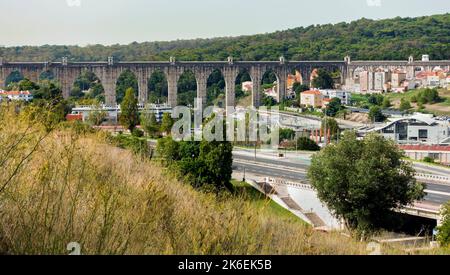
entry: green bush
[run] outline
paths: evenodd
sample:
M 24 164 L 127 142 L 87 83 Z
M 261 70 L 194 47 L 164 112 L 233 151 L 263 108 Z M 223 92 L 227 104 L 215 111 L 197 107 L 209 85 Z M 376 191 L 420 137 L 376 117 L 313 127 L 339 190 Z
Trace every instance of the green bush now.
M 309 138 L 305 137 L 300 137 L 297 142 L 297 150 L 312 151 L 318 151 L 321 149 L 319 145 L 315 142 Z
M 144 136 L 144 132 L 141 130 L 137 128 L 135 128 L 134 130 L 133 128 L 132 135 L 135 137 L 142 137 Z
M 157 149 L 158 154 L 164 161 L 166 165 L 174 169 L 181 179 L 187 182 L 197 189 L 218 191 L 224 189 L 232 190 L 231 182 L 232 166 L 232 151 L 233 145 L 229 142 L 219 142 L 215 141 L 211 142 L 203 141 L 200 142 L 188 141 L 175 142 L 171 137 L 169 137 L 158 140 Z
M 429 157 L 426 157 L 422 160 L 425 162 L 430 163 L 434 163 L 435 162 L 434 159 L 433 159 Z
M 437 239 L 442 246 L 446 246 L 450 245 L 450 202 L 444 206 L 444 207 L 441 214 L 443 220 L 442 225 L 438 227 L 438 232 Z
M 146 140 L 132 135 L 132 136 L 120 134 L 112 138 L 112 143 L 116 146 L 126 149 L 130 149 L 134 154 L 142 156 L 148 156 L 150 153 L 150 148 Z

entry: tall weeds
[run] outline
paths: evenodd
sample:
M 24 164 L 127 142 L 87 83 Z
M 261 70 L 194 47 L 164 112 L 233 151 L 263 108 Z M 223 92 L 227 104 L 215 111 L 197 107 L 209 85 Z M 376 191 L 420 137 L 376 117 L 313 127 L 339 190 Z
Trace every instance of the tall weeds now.
M 17 113 L 10 108 L 2 108 L 0 127 L 0 165 L 1 170 L 0 183 L 5 186 L 0 195 L 0 253 L 11 254 L 67 254 L 66 245 L 71 242 L 80 242 L 82 254 L 358 254 L 365 253 L 365 246 L 334 233 L 326 234 L 315 232 L 309 227 L 282 219 L 254 206 L 250 201 L 230 195 L 224 196 L 200 193 L 176 180 L 159 165 L 135 156 L 131 152 L 109 145 L 103 133 L 92 133 L 73 127 L 50 129 L 43 124 L 32 120 L 25 112 Z

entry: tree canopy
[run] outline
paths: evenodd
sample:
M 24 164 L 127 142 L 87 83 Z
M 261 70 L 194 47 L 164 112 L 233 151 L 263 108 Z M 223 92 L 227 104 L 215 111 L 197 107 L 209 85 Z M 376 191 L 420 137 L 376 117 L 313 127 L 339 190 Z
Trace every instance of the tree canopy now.
M 270 33 L 235 37 L 225 37 L 210 39 L 180 40 L 168 42 L 155 42 L 133 43 L 126 45 L 113 45 L 109 46 L 91 45 L 85 47 L 75 46 L 52 46 L 48 45 L 40 47 L 30 46 L 0 48 L 0 54 L 7 61 L 55 61 L 60 60 L 62 56 L 67 56 L 70 61 L 105 61 L 109 55 L 120 61 L 138 61 L 143 60 L 168 61 L 170 56 L 175 56 L 179 60 L 190 61 L 213 60 L 226 60 L 231 54 L 235 60 L 277 60 L 282 55 L 288 60 L 343 60 L 344 56 L 349 55 L 355 60 L 405 60 L 411 55 L 418 59 L 425 53 L 429 54 L 432 60 L 450 60 L 450 44 L 448 32 L 450 28 L 450 13 L 445 14 L 412 18 L 403 18 L 397 17 L 392 19 L 374 20 L 363 18 L 349 23 L 343 22 L 335 24 L 314 25 Z
M 312 81 L 312 83 L 311 83 L 314 88 L 325 89 L 333 89 L 334 87 L 334 81 L 332 77 L 331 73 L 326 70 L 322 68 L 321 68 L 317 70 L 317 75 Z
M 378 106 L 372 106 L 369 111 L 369 118 L 374 122 L 383 122 L 386 118 L 383 114 L 381 108 Z
M 440 245 L 446 246 L 450 245 L 450 202 L 448 202 L 443 208 L 441 212 L 443 222 L 442 223 L 440 227 L 438 227 L 438 241 L 442 244 Z
M 311 166 L 308 172 L 308 177 L 316 190 L 321 201 L 325 203 L 336 216 L 343 219 L 347 227 L 358 235 L 368 234 L 379 228 L 391 214 L 392 209 L 406 205 L 423 197 L 423 186 L 415 182 L 414 171 L 411 164 L 402 160 L 403 152 L 399 150 L 393 141 L 384 139 L 381 135 L 370 134 L 363 140 L 358 140 L 355 132 L 346 132 L 338 144 L 328 146 L 313 156 Z
M 126 91 L 125 96 L 121 104 L 121 108 L 120 121 L 121 125 L 132 132 L 135 127 L 139 124 L 139 113 L 137 103 L 138 105 L 138 101 L 135 95 L 135 92 L 133 88 L 128 88 Z

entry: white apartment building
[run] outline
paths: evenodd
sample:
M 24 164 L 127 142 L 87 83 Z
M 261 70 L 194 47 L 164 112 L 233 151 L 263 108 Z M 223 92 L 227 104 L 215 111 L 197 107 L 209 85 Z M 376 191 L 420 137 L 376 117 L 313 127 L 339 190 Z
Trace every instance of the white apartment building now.
M 427 76 L 427 86 L 430 87 L 439 87 L 440 85 L 440 77 L 436 75 L 432 75 L 434 76 Z
M 351 93 L 346 91 L 340 90 L 332 90 L 326 89 L 328 90 L 320 90 L 321 94 L 322 92 L 323 97 L 331 99 L 335 98 L 339 98 L 341 100 L 341 104 L 346 105 L 350 105 L 351 97 Z
M 28 91 L 8 91 L 0 90 L 0 96 L 13 101 L 24 101 L 28 102 L 32 100 L 33 99 L 33 95 Z
M 383 71 L 385 72 L 375 72 L 374 75 L 374 90 L 379 91 L 385 91 L 386 87 L 385 83 L 386 84 L 390 81 L 391 77 L 391 76 L 390 72 Z
M 378 132 L 386 138 L 395 140 L 399 144 L 442 144 L 448 141 L 450 137 L 450 125 L 448 121 L 444 121 L 436 120 L 432 115 L 417 113 L 411 116 L 398 118 L 382 124 L 378 124 L 373 127 L 359 129 L 359 133 L 363 135 L 372 132 Z

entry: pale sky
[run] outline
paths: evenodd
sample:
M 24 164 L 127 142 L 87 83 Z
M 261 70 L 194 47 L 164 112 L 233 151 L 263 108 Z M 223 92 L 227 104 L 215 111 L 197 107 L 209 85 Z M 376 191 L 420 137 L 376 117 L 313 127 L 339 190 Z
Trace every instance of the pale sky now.
M 206 38 L 263 33 L 314 24 L 335 23 L 344 21 L 348 22 L 363 17 L 375 19 L 397 17 L 412 17 L 450 12 L 450 0 L 444 0 L 241 0 L 0 0 L 0 46 L 36 45 L 51 44 L 63 45 L 114 44 L 128 44 L 132 42 L 157 41 L 197 38 Z

